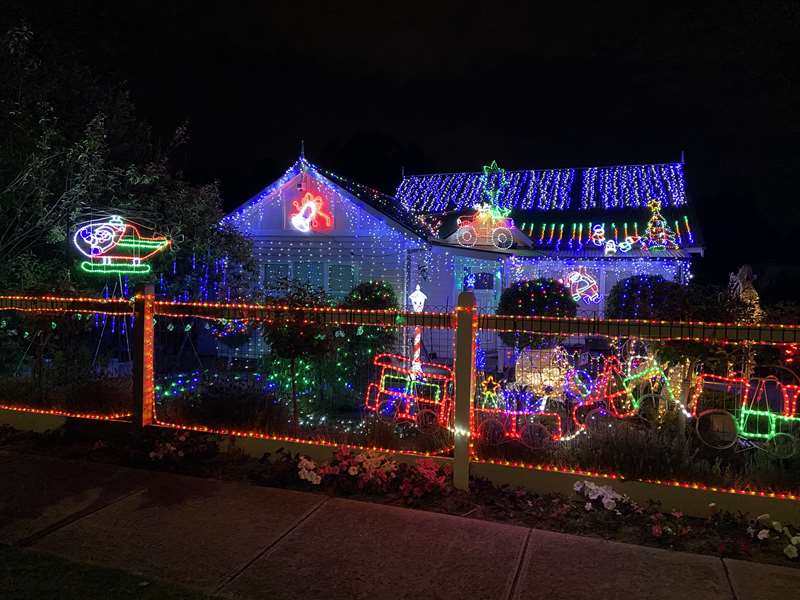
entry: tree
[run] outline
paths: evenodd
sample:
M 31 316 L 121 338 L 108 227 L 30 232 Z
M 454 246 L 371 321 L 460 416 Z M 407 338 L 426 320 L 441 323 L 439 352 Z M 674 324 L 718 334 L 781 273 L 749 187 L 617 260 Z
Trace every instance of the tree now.
M 637 275 L 619 281 L 611 288 L 606 297 L 605 314 L 607 318 L 652 319 L 669 319 L 678 320 L 688 313 L 687 297 L 685 291 L 685 287 L 677 283 L 665 280 L 661 275 Z
M 674 321 L 734 322 L 743 309 L 742 302 L 722 286 L 695 284 L 684 285 L 665 280 L 662 276 L 634 276 L 618 281 L 608 293 L 606 303 L 606 317 L 611 318 L 654 319 Z M 686 341 L 649 342 L 650 348 L 655 351 L 663 362 L 675 365 L 682 364 L 686 375 L 693 372 L 697 363 L 702 363 L 707 371 L 726 373 L 731 363 L 736 363 L 742 359 L 741 347 Z
M 497 314 L 504 315 L 543 316 L 574 317 L 577 310 L 577 306 L 570 293 L 569 289 L 555 279 L 540 278 L 533 280 L 517 282 L 503 291 L 497 309 Z M 523 333 L 500 333 L 499 336 L 505 345 L 521 350 L 528 347 L 554 346 L 557 338 Z
M 166 148 L 153 142 L 149 127 L 138 118 L 126 88 L 118 84 L 101 82 L 64 47 L 38 36 L 25 24 L 10 29 L 0 45 L 0 208 L 0 253 L 8 267 L 0 270 L 0 290 L 94 293 L 117 281 L 80 272 L 68 238 L 78 222 L 108 211 L 151 224 L 174 242 L 169 252 L 155 260 L 152 279 L 160 283 L 156 291 L 167 296 L 211 298 L 210 290 L 226 298 L 248 295 L 253 267 L 250 243 L 231 228 L 220 226 L 222 202 L 217 184 L 195 185 L 185 180 L 175 162 L 176 153 L 189 143 L 187 126 L 180 126 Z
M 341 330 L 345 336 L 338 338 L 339 349 L 337 353 L 344 375 L 355 388 L 357 397 L 362 396 L 374 356 L 390 349 L 397 339 L 397 329 L 377 326 L 343 326 Z M 399 306 L 397 296 L 392 285 L 382 281 L 361 282 L 354 287 L 340 304 L 340 308 L 389 310 L 397 310 Z
M 306 321 L 301 311 L 289 310 L 272 320 L 264 323 L 262 331 L 264 339 L 270 347 L 270 351 L 274 356 L 288 361 L 292 408 L 292 422 L 296 431 L 299 423 L 299 410 L 297 398 L 298 367 L 301 360 L 311 361 L 321 358 L 332 349 L 332 337 L 328 328 L 313 321 Z M 287 280 L 281 283 L 286 290 L 284 297 L 275 300 L 275 303 L 295 309 L 320 307 L 329 305 L 324 292 Z

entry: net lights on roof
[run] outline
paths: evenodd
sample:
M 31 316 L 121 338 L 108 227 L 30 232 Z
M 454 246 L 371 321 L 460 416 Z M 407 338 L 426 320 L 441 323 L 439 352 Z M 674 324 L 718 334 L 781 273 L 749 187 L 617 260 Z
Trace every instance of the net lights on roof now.
M 556 210 L 581 209 L 646 208 L 648 201 L 655 199 L 660 201 L 663 207 L 678 207 L 686 204 L 685 182 L 682 162 L 656 165 L 639 165 L 577 169 L 553 169 L 529 171 L 506 171 L 504 175 L 506 185 L 495 201 L 500 207 L 521 210 Z M 415 212 L 438 212 L 469 207 L 480 201 L 487 182 L 483 173 L 454 173 L 434 175 L 412 176 L 404 178 L 397 190 L 397 198 L 406 208 Z

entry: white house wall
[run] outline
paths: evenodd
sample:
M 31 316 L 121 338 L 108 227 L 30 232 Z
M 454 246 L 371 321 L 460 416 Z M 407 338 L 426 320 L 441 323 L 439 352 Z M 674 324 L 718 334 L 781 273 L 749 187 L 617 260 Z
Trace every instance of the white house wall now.
M 270 283 L 267 276 L 276 274 L 280 269 L 268 269 L 268 265 L 288 268 L 287 277 L 302 280 L 319 272 L 321 276 L 318 285 L 341 297 L 342 290 L 330 290 L 330 266 L 335 265 L 352 265 L 355 271 L 353 283 L 380 280 L 391 283 L 400 300 L 407 295 L 406 266 L 408 249 L 422 246 L 421 240 L 388 224 L 386 219 L 363 207 L 360 202 L 330 182 L 308 174 L 295 176 L 273 194 L 250 208 L 235 221 L 237 228 L 254 241 L 255 253 L 259 268 L 259 285 L 264 286 Z M 302 232 L 293 227 L 288 216 L 294 202 L 301 202 L 307 193 L 322 197 L 329 205 L 333 218 L 333 227 L 328 231 L 314 231 Z

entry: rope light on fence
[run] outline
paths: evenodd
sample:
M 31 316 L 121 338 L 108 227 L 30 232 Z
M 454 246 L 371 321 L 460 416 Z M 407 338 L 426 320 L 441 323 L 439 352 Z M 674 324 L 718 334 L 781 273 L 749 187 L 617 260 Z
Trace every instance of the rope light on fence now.
M 800 501 L 800 495 L 790 492 L 776 491 L 753 490 L 738 488 L 730 488 L 718 486 L 713 486 L 697 483 L 672 480 L 627 478 L 623 474 L 558 467 L 551 465 L 479 458 L 473 457 L 472 462 L 478 464 L 486 464 L 507 467 L 521 468 L 532 470 L 615 480 L 636 482 L 704 491 L 759 497 L 766 497 L 784 500 Z

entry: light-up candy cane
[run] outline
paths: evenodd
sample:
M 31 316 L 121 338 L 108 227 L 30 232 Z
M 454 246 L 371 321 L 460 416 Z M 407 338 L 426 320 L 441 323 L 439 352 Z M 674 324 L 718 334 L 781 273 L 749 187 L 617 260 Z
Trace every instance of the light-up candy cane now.
M 422 328 L 420 325 L 416 325 L 415 330 L 413 346 L 411 370 L 416 373 L 421 372 L 421 350 Z M 412 308 L 414 312 L 419 313 L 423 311 L 424 306 L 427 296 L 421 290 L 418 283 L 414 292 L 408 296 L 412 304 Z

